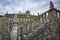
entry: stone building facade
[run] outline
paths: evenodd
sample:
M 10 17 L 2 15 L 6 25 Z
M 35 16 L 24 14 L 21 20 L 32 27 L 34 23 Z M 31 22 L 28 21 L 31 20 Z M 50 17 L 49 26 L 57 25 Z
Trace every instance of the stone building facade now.
M 30 14 L 30 11 L 27 10 L 26 13 L 19 13 L 19 14 L 9 14 L 7 13 L 4 16 L 0 16 L 0 18 L 1 20 L 0 21 L 1 24 L 0 24 L 0 27 L 1 27 L 1 33 L 3 35 L 2 40 L 6 40 L 11 38 L 11 34 L 12 36 L 15 35 L 13 32 L 15 31 L 16 32 L 17 31 L 17 34 L 15 34 L 20 37 L 21 36 L 21 26 L 23 28 L 22 34 L 24 36 L 28 35 L 30 33 L 37 28 L 37 26 L 40 26 L 38 25 L 39 24 L 38 22 L 39 22 L 39 19 L 38 18 L 40 17 L 33 15 Z M 15 28 L 16 25 L 18 26 Z M 18 39 L 20 39 L 19 37 Z M 14 40 L 15 40 L 15 37 Z M 18 28 L 16 29 L 16 28 Z M 5 38 L 5 37 L 7 37 Z M 37 19 L 38 19 L 38 20 Z M 36 23 L 37 22 L 37 23 Z M 12 32 L 13 31 L 13 32 Z M 12 32 L 12 33 L 11 32 Z M 13 33 L 13 34 L 12 33 Z M 9 38 L 8 38 L 9 37 Z M 13 38 L 13 37 L 12 37 Z
M 34 34 L 35 32 L 37 32 L 37 29 L 41 28 L 42 29 L 42 27 L 45 27 L 43 26 L 45 24 L 46 25 L 46 23 L 53 23 L 54 20 L 58 19 L 60 17 L 60 10 L 57 10 L 56 8 L 55 9 L 53 3 L 50 1 L 50 9 L 40 15 L 35 16 L 35 15 L 31 15 L 29 10 L 28 10 L 25 13 L 20 13 L 20 12 L 18 14 L 9 14 L 9 13 L 7 13 L 4 16 L 0 15 L 0 38 L 1 40 L 28 40 L 29 39 L 29 40 L 37 40 L 37 39 L 35 39 L 35 37 L 32 37 L 32 36 L 34 36 L 34 35 L 32 35 L 32 33 Z M 29 39 L 29 37 L 32 37 L 31 39 Z M 53 28 L 52 26 L 51 28 Z M 34 39 L 32 39 L 32 38 L 34 38 Z M 53 24 L 52 25 L 53 25 Z M 50 27 L 50 26 L 49 26 Z M 43 29 L 44 29 L 44 28 Z M 47 29 L 48 30 L 48 29 Z M 36 34 L 35 34 L 36 35 Z M 39 39 L 40 40 L 40 39 Z

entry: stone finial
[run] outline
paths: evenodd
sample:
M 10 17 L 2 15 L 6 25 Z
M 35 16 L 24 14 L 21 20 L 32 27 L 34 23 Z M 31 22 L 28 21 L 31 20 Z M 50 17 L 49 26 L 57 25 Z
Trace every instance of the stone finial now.
M 15 14 L 14 16 L 15 20 L 17 18 L 17 14 Z
M 8 11 L 5 13 L 8 14 Z
M 22 11 L 19 11 L 19 15 L 21 12 Z
M 18 17 L 17 19 L 17 14 L 15 14 L 13 20 L 14 23 L 18 23 L 19 21 Z
M 38 14 L 39 16 L 39 13 Z
M 54 8 L 54 5 L 52 1 L 50 1 L 50 7 L 51 9 Z

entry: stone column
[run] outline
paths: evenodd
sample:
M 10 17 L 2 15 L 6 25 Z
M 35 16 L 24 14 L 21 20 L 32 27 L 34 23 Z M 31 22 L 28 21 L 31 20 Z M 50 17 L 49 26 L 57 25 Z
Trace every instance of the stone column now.
M 39 25 L 41 25 L 41 18 L 39 14 Z
M 43 22 L 43 15 L 42 14 L 40 15 L 41 25 Z
M 60 11 L 59 13 L 59 18 L 60 16 Z
M 44 23 L 44 14 L 42 14 L 42 23 Z
M 48 13 L 49 22 L 50 20 L 51 22 L 57 18 L 57 11 L 55 9 L 51 9 Z
M 47 22 L 47 18 L 46 13 L 44 13 L 45 15 L 45 22 Z
M 18 19 L 16 13 L 13 19 L 13 23 L 11 24 L 13 24 L 11 34 L 11 40 L 17 40 L 17 33 L 18 23 Z
M 43 18 L 44 24 L 47 20 L 46 19 L 46 13 L 43 14 Z

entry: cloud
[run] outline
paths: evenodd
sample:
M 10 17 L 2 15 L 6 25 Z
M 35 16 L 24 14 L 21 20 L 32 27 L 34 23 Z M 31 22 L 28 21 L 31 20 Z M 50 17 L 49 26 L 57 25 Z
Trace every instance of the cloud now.
M 7 10 L 9 13 L 15 13 L 20 12 L 18 11 L 25 12 L 26 10 L 30 10 L 32 15 L 33 13 L 36 14 L 39 12 L 40 13 L 44 12 L 44 11 L 49 9 L 49 2 L 50 0 L 0 0 L 0 15 L 1 13 L 5 14 Z M 55 6 L 55 8 L 60 9 L 60 0 L 52 0 L 50 1 L 54 1 L 53 2 Z

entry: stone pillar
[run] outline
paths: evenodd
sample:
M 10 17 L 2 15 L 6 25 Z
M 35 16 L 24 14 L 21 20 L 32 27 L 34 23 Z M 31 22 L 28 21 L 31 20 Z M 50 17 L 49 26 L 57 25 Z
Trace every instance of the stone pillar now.
M 43 22 L 43 14 L 40 15 L 40 21 L 42 25 Z
M 17 26 L 18 28 L 17 24 L 14 24 L 12 28 L 11 35 L 11 40 L 17 40 Z
M 47 18 L 46 13 L 44 13 L 45 15 L 45 22 L 47 22 Z
M 46 13 L 43 14 L 43 18 L 44 24 L 47 20 L 46 19 Z
M 23 40 L 23 27 L 21 27 L 21 40 Z
M 31 21 L 32 31 L 34 30 L 35 20 L 33 21 Z
M 55 14 L 56 12 L 55 16 L 56 18 L 55 19 L 59 18 L 58 17 L 57 11 L 55 9 Z
M 42 14 L 42 23 L 44 23 L 44 14 Z
M 59 13 L 59 18 L 60 16 L 60 11 Z
M 49 21 L 55 20 L 57 17 L 57 12 L 55 8 L 54 9 L 54 5 L 52 1 L 50 1 L 50 10 L 48 11 L 48 15 Z
M 52 9 L 48 11 L 48 17 L 49 21 L 55 20 L 57 17 L 57 13 L 55 9 Z
M 13 19 L 13 23 L 11 24 L 13 24 L 11 34 L 11 40 L 17 40 L 17 34 L 18 22 L 19 22 L 16 14 L 15 15 Z
M 44 12 L 42 18 L 43 16 L 43 24 L 45 20 L 45 17 Z
M 57 18 L 59 18 L 59 12 L 57 12 L 56 16 L 57 14 Z
M 40 18 L 40 15 L 38 16 L 39 18 L 39 26 L 41 22 Z

